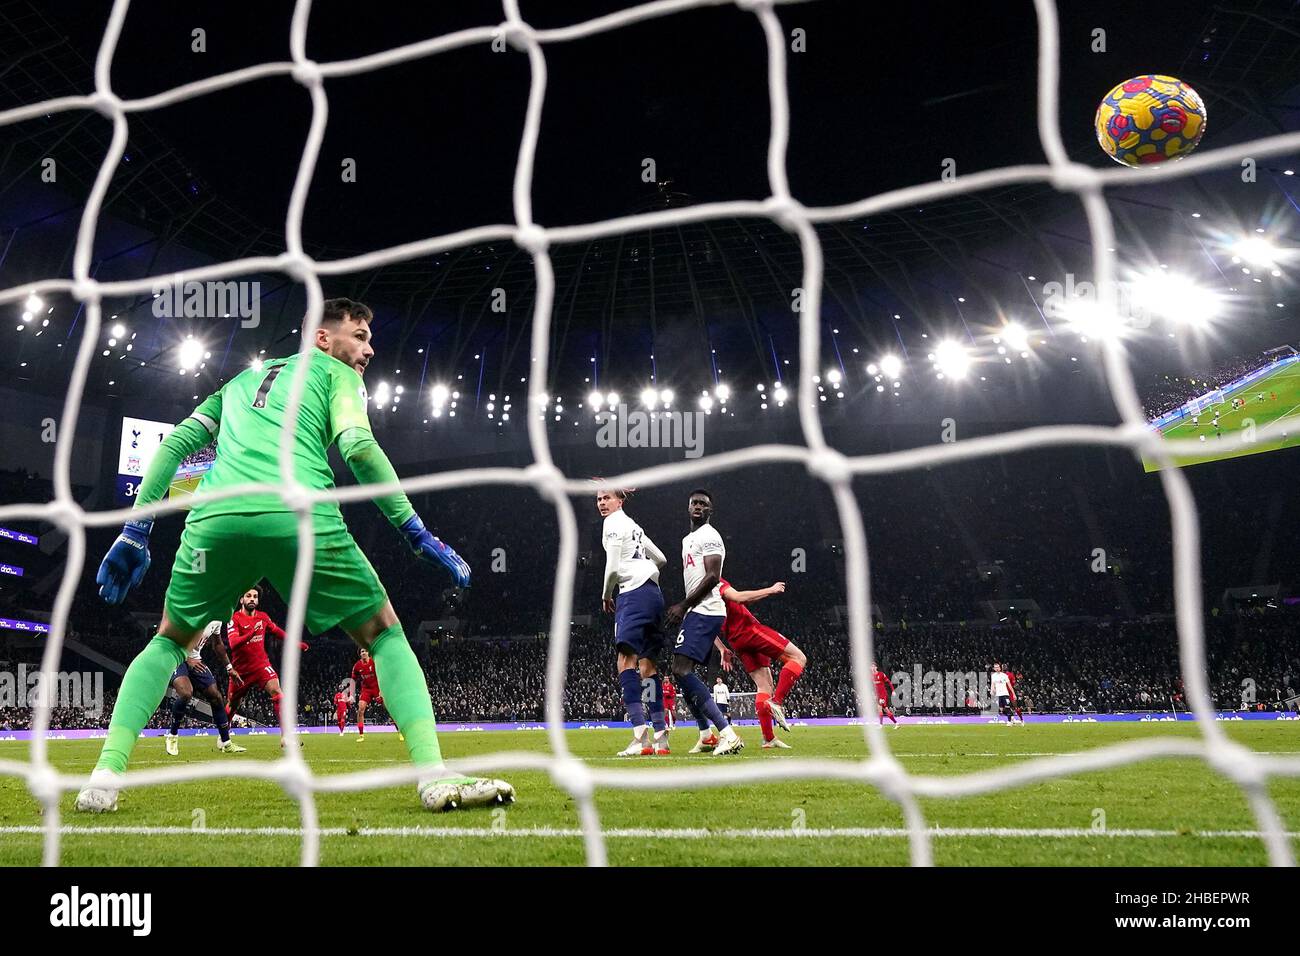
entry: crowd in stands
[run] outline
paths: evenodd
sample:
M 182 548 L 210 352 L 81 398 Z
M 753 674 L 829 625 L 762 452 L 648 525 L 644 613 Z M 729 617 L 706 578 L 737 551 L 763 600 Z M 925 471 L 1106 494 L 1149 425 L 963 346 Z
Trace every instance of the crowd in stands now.
M 1267 359 L 1258 353 L 1242 356 L 1236 356 L 1200 370 L 1192 371 L 1160 372 L 1140 384 L 1141 397 L 1149 419 L 1154 418 L 1179 407 L 1188 401 L 1212 390 L 1229 384 L 1238 378 L 1266 363 Z
M 1025 692 L 1039 710 L 1159 708 L 1182 693 L 1171 625 L 1141 623 L 1173 610 L 1170 523 L 1159 477 L 1145 474 L 1128 452 L 1068 447 L 860 479 L 854 484 L 869 548 L 869 582 L 880 628 L 877 655 L 883 670 L 987 670 L 995 656 L 1025 675 Z M 440 718 L 459 720 L 537 720 L 541 713 L 558 544 L 555 508 L 529 490 L 487 487 L 416 496 L 414 503 L 432 530 L 458 549 L 474 569 L 473 587 L 460 593 L 441 569 L 416 560 L 398 535 L 369 502 L 343 506 L 352 534 L 375 567 L 425 665 Z M 790 702 L 804 716 L 850 713 L 854 707 L 842 606 L 846 603 L 843 531 L 826 487 L 798 466 L 770 465 L 710 476 L 703 484 L 714 494 L 714 522 L 727 544 L 724 577 L 743 589 L 785 580 L 788 592 L 753 607 L 758 617 L 795 639 L 816 660 Z M 1279 581 L 1285 593 L 1300 583 L 1300 556 L 1285 530 L 1300 525 L 1300 497 L 1292 492 L 1286 452 L 1234 460 L 1230 470 L 1208 466 L 1185 471 L 1199 505 L 1203 596 L 1207 610 L 1223 606 L 1226 588 Z M 160 518 L 150 539 L 153 567 L 122 607 L 108 607 L 96 596 L 95 569 L 118 529 L 88 527 L 86 558 L 71 612 L 68 637 L 125 666 L 148 638 L 149 626 L 131 615 L 160 613 L 181 526 L 180 515 Z M 565 706 L 570 719 L 620 720 L 622 712 L 613 678 L 608 616 L 599 609 L 603 557 L 594 499 L 576 498 L 580 555 L 572 597 L 573 638 Z M 1220 706 L 1239 701 L 1241 679 L 1255 680 L 1260 700 L 1281 700 L 1296 683 L 1299 630 L 1288 611 L 1246 617 L 1229 611 L 1211 618 L 1211 673 Z M 685 502 L 694 483 L 638 491 L 626 508 L 670 558 L 661 581 L 669 604 L 683 597 L 678 541 L 689 530 Z M 304 657 L 300 699 L 304 720 L 320 724 L 332 717 L 331 697 L 355 658 L 350 642 L 336 631 L 315 640 Z M 48 615 L 55 591 L 36 587 L 39 573 L 0 582 L 0 616 Z M 67 555 L 0 540 L 0 561 L 55 571 Z M 0 493 L 6 501 L 48 501 L 50 486 L 23 473 L 0 472 Z M 445 620 L 449 629 L 436 646 L 418 637 L 421 622 Z M 253 719 L 270 721 L 270 702 L 255 692 L 246 699 Z M 268 589 L 262 605 L 279 624 L 287 623 L 284 602 Z M 595 465 L 569 462 L 568 473 L 600 473 Z M 45 534 L 50 526 L 15 522 L 11 527 Z M 1031 615 L 1010 607 L 1036 601 Z M 8 658 L 5 635 L 0 634 L 0 659 Z

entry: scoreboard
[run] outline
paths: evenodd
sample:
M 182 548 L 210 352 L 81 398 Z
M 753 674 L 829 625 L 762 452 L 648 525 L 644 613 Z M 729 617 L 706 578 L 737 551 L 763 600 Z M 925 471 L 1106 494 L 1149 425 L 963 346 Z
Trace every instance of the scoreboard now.
M 118 505 L 132 505 L 145 475 L 162 442 L 175 428 L 174 424 L 124 416 L 122 422 L 118 469 L 115 482 L 115 499 Z M 183 461 L 168 488 L 168 496 L 182 497 L 193 494 L 201 478 L 211 467 L 214 456 L 209 449 Z

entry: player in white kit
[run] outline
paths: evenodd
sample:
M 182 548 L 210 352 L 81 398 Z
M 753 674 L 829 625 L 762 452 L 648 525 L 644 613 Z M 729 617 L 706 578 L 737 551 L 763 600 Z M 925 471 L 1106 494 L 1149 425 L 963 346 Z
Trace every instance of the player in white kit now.
M 662 650 L 664 601 L 659 585 L 659 572 L 668 559 L 623 508 L 629 490 L 601 487 L 596 496 L 597 510 L 603 516 L 602 541 L 606 556 L 601 603 L 605 612 L 615 614 L 615 639 L 619 685 L 633 731 L 633 740 L 617 757 L 665 755 L 670 752 L 664 720 L 662 678 L 653 658 Z
M 725 549 L 721 536 L 709 522 L 714 508 L 711 493 L 697 489 L 689 495 L 688 512 L 692 530 L 682 541 L 683 571 L 686 595 L 683 601 L 668 609 L 665 619 L 665 629 L 669 633 L 681 626 L 675 642 L 672 671 L 700 730 L 700 742 L 692 752 L 698 752 L 711 734 L 707 728 L 710 722 L 719 729 L 713 751 L 715 757 L 736 752 L 744 748 L 744 743 L 713 700 L 708 688 L 695 672 L 696 665 L 706 663 L 726 619 L 726 608 L 720 592 L 720 585 Z
M 990 689 L 993 696 L 998 702 L 999 713 L 1006 716 L 1008 725 L 1013 724 L 1013 710 L 1014 692 L 1008 675 L 1004 672 L 1000 663 L 994 663 L 990 681 Z
M 210 707 L 220 736 L 219 750 L 224 753 L 243 753 L 247 750 L 234 743 L 229 735 L 229 716 L 226 711 L 226 702 L 211 672 L 202 659 L 202 651 L 210 642 L 219 662 L 229 674 L 233 672 L 221 635 L 222 621 L 213 619 L 187 650 L 187 657 L 172 674 L 171 687 L 175 695 L 171 705 L 172 721 L 169 731 L 164 737 L 166 753 L 172 756 L 179 755 L 179 725 L 186 715 L 197 685 Z

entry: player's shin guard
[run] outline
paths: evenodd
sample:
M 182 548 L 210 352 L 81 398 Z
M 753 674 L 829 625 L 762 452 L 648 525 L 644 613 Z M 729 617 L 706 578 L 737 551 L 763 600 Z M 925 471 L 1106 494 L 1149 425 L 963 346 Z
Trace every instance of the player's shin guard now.
M 702 730 L 706 729 L 704 725 L 706 721 L 710 722 L 721 731 L 730 725 L 728 721 L 712 698 L 703 682 L 694 672 L 683 675 L 681 682 L 682 688 Z
M 783 706 L 787 695 L 803 672 L 803 666 L 793 661 L 789 661 L 783 665 L 773 697 L 776 703 Z
M 189 706 L 189 700 L 178 696 L 171 702 L 171 707 L 172 721 L 170 727 L 170 733 L 175 736 L 178 731 L 180 723 L 184 718 Z
M 124 774 L 130 756 L 141 731 L 156 711 L 170 683 L 171 675 L 185 658 L 185 650 L 178 643 L 157 634 L 133 660 L 123 677 L 107 735 L 95 769 L 107 769 Z
M 663 680 L 661 674 L 655 673 L 651 678 L 653 685 L 653 692 L 649 707 L 649 721 L 656 734 L 665 730 L 665 711 L 663 699 Z
M 384 702 L 397 727 L 401 728 L 407 750 L 413 763 L 420 766 L 435 766 L 443 764 L 431 702 L 424 673 L 399 624 L 395 623 L 377 636 L 370 647 L 370 653 L 375 665 L 376 675 Z
M 633 728 L 643 727 L 646 723 L 645 708 L 641 694 L 641 683 L 639 673 L 636 668 L 629 668 L 622 671 L 618 676 L 626 711 Z
M 764 693 L 757 693 L 755 700 L 755 710 L 759 720 L 763 739 L 768 742 L 775 737 L 773 726 L 773 722 L 769 700 L 769 695 Z

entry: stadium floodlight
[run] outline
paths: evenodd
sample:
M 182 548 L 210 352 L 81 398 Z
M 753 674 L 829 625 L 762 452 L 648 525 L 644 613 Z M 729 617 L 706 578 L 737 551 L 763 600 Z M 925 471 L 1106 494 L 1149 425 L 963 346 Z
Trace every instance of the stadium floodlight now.
M 126 329 L 124 325 L 120 323 L 115 323 L 110 330 L 113 338 L 117 338 L 119 339 L 125 337 Z
M 714 403 L 712 397 L 706 394 L 700 397 L 699 402 L 700 408 L 708 412 L 712 409 Z
M 606 400 L 610 408 L 612 409 L 616 408 L 619 403 L 620 397 L 616 392 L 611 391 L 606 396 Z
M 718 384 L 715 389 L 715 395 L 718 400 L 725 403 L 731 395 L 731 391 L 728 385 L 722 384 Z
M 178 365 L 181 370 L 190 370 L 196 367 L 202 359 L 204 352 L 202 343 L 192 338 L 188 338 L 181 343 L 178 352 Z
M 1017 322 L 1010 322 L 1003 328 L 1002 335 L 1006 340 L 1011 349 L 1018 352 L 1025 351 L 1029 344 L 1027 330 Z
M 876 363 L 870 363 L 866 366 L 866 370 L 869 376 L 874 376 L 878 373 L 879 369 Z
M 599 409 L 604 403 L 604 397 L 601 392 L 593 390 L 589 395 L 588 400 L 589 405 L 594 409 Z
M 654 388 L 648 387 L 642 390 L 640 397 L 643 406 L 653 409 L 657 406 L 659 399 L 659 394 Z
M 435 384 L 431 390 L 431 399 L 434 409 L 437 410 L 447 402 L 450 394 L 448 387 L 443 384 Z
M 260 358 L 254 358 L 249 363 L 249 367 L 254 370 L 261 370 L 263 367 L 263 360 Z
M 44 306 L 44 302 L 37 294 L 33 292 L 29 296 L 24 303 L 24 310 L 27 312 L 35 313 L 41 310 Z
M 25 325 L 25 324 L 31 321 L 34 315 L 29 311 L 24 311 L 21 316 L 21 321 L 24 325 L 20 326 L 19 329 L 20 331 Z
M 773 396 L 778 403 L 782 404 L 787 400 L 788 394 L 786 388 L 782 385 L 777 385 L 773 393 Z
M 1272 266 L 1277 256 L 1278 250 L 1269 240 L 1256 236 L 1249 236 L 1237 241 L 1232 245 L 1231 250 L 1234 255 L 1256 266 Z
M 1070 302 L 1065 310 L 1065 317 L 1070 328 L 1085 342 L 1090 338 L 1105 339 L 1119 338 L 1123 332 L 1124 320 L 1116 310 L 1092 299 L 1081 298 Z
M 1146 314 L 1162 316 L 1172 322 L 1194 328 L 1206 325 L 1216 317 L 1220 310 L 1220 305 L 1215 295 L 1211 290 L 1199 287 L 1195 282 L 1186 276 L 1161 272 L 1140 275 L 1129 285 L 1132 302 L 1137 309 Z
M 838 386 L 842 380 L 842 373 L 837 369 L 829 369 L 826 374 L 826 378 L 829 383 L 834 386 Z
M 674 394 L 671 389 L 665 388 L 660 393 L 660 399 L 663 404 L 668 405 L 674 400 Z
M 902 362 L 896 355 L 888 354 L 880 359 L 880 370 L 887 378 L 894 379 L 900 376 L 902 368 Z
M 948 378 L 963 379 L 969 370 L 970 359 L 964 347 L 954 340 L 945 339 L 936 347 L 934 363 L 938 371 Z

